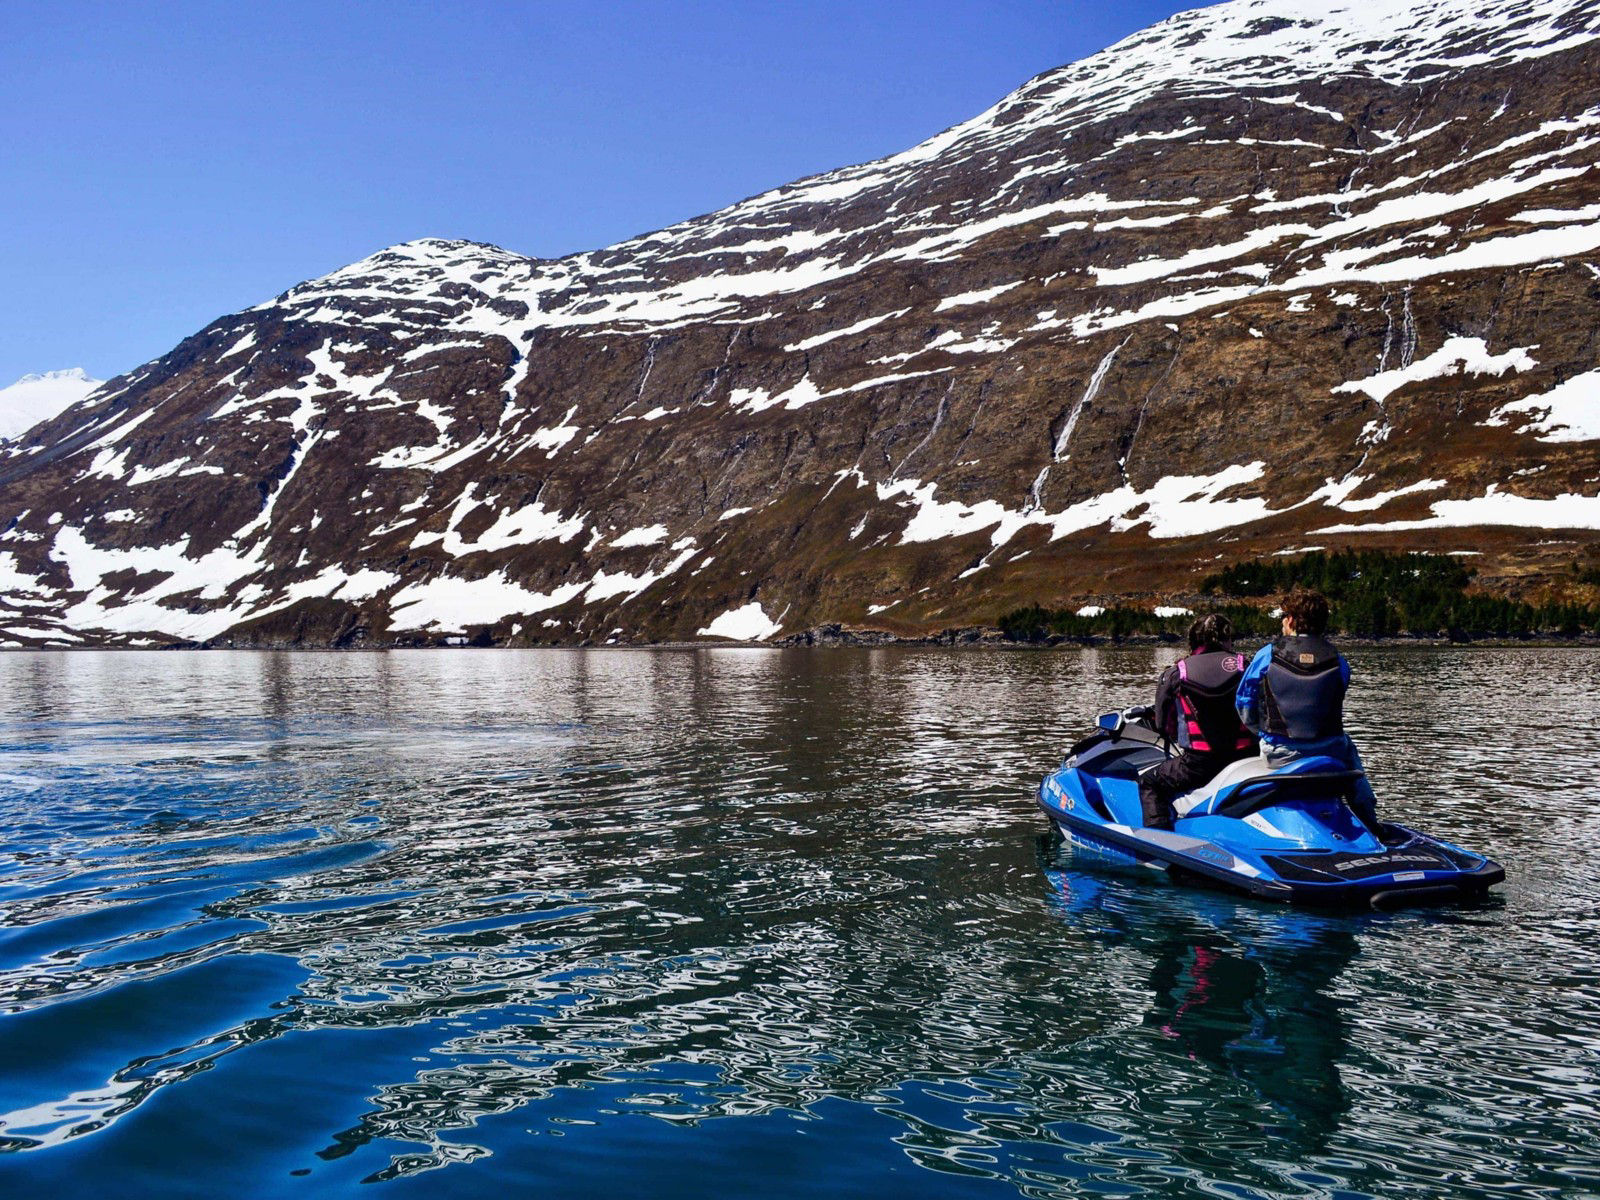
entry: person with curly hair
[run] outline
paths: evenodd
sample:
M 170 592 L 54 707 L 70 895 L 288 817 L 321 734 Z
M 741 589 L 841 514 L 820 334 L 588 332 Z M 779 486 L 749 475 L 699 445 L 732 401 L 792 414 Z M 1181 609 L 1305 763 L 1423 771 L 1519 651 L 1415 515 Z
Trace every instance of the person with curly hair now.
M 1329 600 L 1320 593 L 1297 586 L 1281 599 L 1282 635 L 1258 651 L 1244 672 L 1235 701 L 1240 720 L 1260 737 L 1261 755 L 1274 767 L 1304 756 L 1321 755 L 1334 758 L 1363 773 L 1353 790 L 1352 806 L 1362 821 L 1376 829 L 1376 800 L 1357 749 L 1343 727 L 1343 707 L 1351 676 L 1350 664 L 1326 636 L 1331 614 Z

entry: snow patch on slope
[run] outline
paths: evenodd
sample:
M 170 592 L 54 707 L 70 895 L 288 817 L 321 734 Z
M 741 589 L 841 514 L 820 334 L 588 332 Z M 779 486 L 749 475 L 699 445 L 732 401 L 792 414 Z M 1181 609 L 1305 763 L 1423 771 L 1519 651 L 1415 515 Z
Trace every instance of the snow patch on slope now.
M 743 606 L 723 613 L 706 626 L 698 630 L 698 636 L 719 637 L 742 641 L 765 641 L 780 631 L 781 626 L 770 619 L 759 602 L 753 601 Z
M 1555 443 L 1600 440 L 1600 370 L 1594 370 L 1569 378 L 1548 391 L 1499 406 L 1485 424 L 1505 426 L 1513 415 L 1528 417 L 1524 432 L 1537 433 L 1541 441 Z
M 1538 365 L 1528 352 L 1538 347 L 1514 348 L 1498 355 L 1490 355 L 1485 339 L 1472 337 L 1450 337 L 1437 351 L 1404 367 L 1377 373 L 1364 379 L 1339 385 L 1331 390 L 1335 393 L 1364 393 L 1380 404 L 1405 384 L 1459 374 L 1503 376 L 1508 371 L 1520 372 L 1534 369 Z
M 1501 492 L 1492 484 L 1483 496 L 1461 500 L 1446 500 L 1433 502 L 1432 517 L 1361 525 L 1349 524 L 1332 526 L 1312 531 L 1316 533 L 1358 533 L 1483 526 L 1505 526 L 1544 529 L 1600 529 L 1600 497 L 1568 493 L 1548 498 L 1525 497 Z
M 471 580 L 444 576 L 403 588 L 391 598 L 391 627 L 397 630 L 419 630 L 433 628 L 444 632 L 463 631 L 467 626 L 492 624 L 512 614 L 532 614 L 558 607 L 572 600 L 587 586 L 586 582 L 566 584 L 545 593 L 535 592 L 509 580 L 502 570 L 485 577 Z
M 1051 540 L 1108 523 L 1113 532 L 1125 532 L 1146 524 L 1151 538 L 1182 538 L 1256 521 L 1274 514 L 1266 499 L 1259 497 L 1222 497 L 1223 492 L 1261 478 L 1266 464 L 1258 461 L 1228 467 L 1210 476 L 1168 476 L 1142 490 L 1129 485 L 1085 500 L 1054 513 L 1010 509 L 991 499 L 972 503 L 936 500 L 937 483 L 911 479 L 875 486 L 880 501 L 902 497 L 915 508 L 900 538 L 901 545 L 932 541 L 992 529 L 991 544 L 999 547 L 1029 525 L 1049 528 Z
M 667 526 L 656 524 L 633 528 L 613 539 L 610 544 L 614 548 L 643 547 L 655 545 L 665 540 L 668 534 Z
M 586 524 L 582 515 L 569 517 L 548 509 L 538 500 L 511 511 L 500 512 L 489 526 L 469 542 L 456 532 L 457 526 L 472 509 L 492 502 L 477 496 L 478 484 L 467 485 L 457 500 L 443 533 L 424 531 L 414 537 L 411 544 L 414 549 L 437 541 L 445 553 L 455 557 L 478 552 L 491 552 L 541 541 L 555 540 L 564 544 L 584 531 Z

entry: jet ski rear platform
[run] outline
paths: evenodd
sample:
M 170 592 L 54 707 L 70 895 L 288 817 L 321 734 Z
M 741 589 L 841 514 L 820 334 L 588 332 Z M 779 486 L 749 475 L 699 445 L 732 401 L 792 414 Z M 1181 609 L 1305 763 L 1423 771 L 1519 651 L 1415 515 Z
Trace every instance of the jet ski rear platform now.
M 1506 877 L 1502 867 L 1483 856 L 1395 824 L 1370 829 L 1353 814 L 1347 799 L 1360 774 L 1329 758 L 1307 758 L 1274 768 L 1255 756 L 1232 764 L 1203 788 L 1177 798 L 1175 829 L 1168 831 L 1143 826 L 1138 793 L 1138 774 L 1168 757 L 1163 741 L 1144 725 L 1117 720 L 1080 742 L 1038 788 L 1038 802 L 1073 848 L 1110 861 L 1160 867 L 1179 879 L 1212 883 L 1268 899 L 1329 906 L 1378 907 L 1466 900 L 1480 897 Z

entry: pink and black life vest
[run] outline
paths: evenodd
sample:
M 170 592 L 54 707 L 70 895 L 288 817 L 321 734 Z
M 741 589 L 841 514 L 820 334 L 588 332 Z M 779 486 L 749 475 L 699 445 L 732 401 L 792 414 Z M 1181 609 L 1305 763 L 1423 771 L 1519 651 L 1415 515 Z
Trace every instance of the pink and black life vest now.
M 1254 748 L 1255 738 L 1242 724 L 1235 708 L 1236 693 L 1249 658 L 1231 651 L 1213 651 L 1189 656 L 1177 662 L 1178 681 L 1176 689 L 1178 706 L 1177 741 L 1181 748 L 1203 753 L 1241 753 Z

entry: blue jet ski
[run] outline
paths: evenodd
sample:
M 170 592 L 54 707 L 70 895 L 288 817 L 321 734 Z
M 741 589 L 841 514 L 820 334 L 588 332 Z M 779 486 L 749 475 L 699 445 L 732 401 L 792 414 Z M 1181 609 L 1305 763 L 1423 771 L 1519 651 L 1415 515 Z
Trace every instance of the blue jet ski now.
M 1137 775 L 1167 758 L 1172 750 L 1152 726 L 1150 708 L 1101 715 L 1096 731 L 1072 747 L 1060 767 L 1043 779 L 1037 801 L 1075 851 L 1118 864 L 1153 866 L 1183 880 L 1209 882 L 1269 899 L 1322 905 L 1387 907 L 1401 904 L 1450 902 L 1480 897 L 1505 878 L 1504 868 L 1483 856 L 1387 822 L 1371 829 L 1354 814 L 1347 800 L 1360 773 L 1329 757 L 1308 757 L 1274 768 L 1256 755 L 1231 764 L 1206 786 L 1176 798 L 1173 831 L 1143 826 Z

